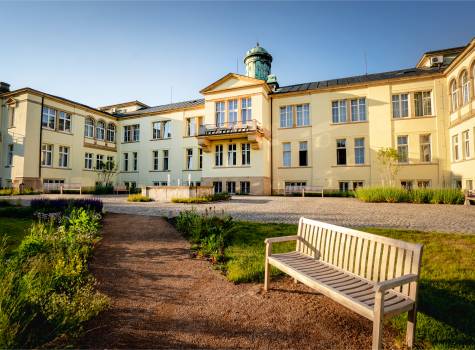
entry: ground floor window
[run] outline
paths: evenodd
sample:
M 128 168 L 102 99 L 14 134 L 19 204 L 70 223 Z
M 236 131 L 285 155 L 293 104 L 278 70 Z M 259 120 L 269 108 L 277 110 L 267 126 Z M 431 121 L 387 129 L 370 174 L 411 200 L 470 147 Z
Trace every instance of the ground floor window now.
M 343 192 L 345 192 L 349 191 L 349 182 L 345 181 L 339 181 L 339 190 Z
M 401 183 L 401 187 L 405 188 L 407 190 L 412 190 L 413 188 L 413 181 L 411 180 L 402 180 Z
M 418 180 L 417 183 L 418 188 L 427 188 L 431 187 L 431 181 L 429 180 Z
M 52 191 L 59 190 L 61 185 L 62 185 L 66 182 L 65 181 L 64 179 L 43 179 L 43 189 L 46 191 Z
M 355 190 L 359 187 L 363 187 L 364 186 L 364 182 L 362 181 L 353 181 L 353 190 Z
M 231 194 L 235 194 L 236 192 L 236 182 L 232 181 L 228 182 L 227 183 L 227 192 Z
M 221 193 L 222 191 L 222 182 L 218 182 L 220 181 L 216 182 L 213 182 L 214 193 Z
M 201 186 L 201 182 L 195 182 L 195 185 L 196 187 Z
M 136 187 L 136 182 L 134 181 L 125 181 L 124 184 L 128 191 L 129 190 L 134 190 Z
M 456 189 L 461 189 L 462 187 L 462 180 L 460 179 L 454 179 L 453 182 L 453 187 L 458 188 Z
M 169 184 L 165 181 L 153 181 L 153 186 L 166 186 Z
M 473 190 L 473 180 L 469 179 L 471 180 L 466 180 L 465 185 L 465 189 L 468 190 Z
M 250 192 L 250 182 L 248 181 L 241 181 L 240 184 L 240 193 L 245 194 L 249 194 Z

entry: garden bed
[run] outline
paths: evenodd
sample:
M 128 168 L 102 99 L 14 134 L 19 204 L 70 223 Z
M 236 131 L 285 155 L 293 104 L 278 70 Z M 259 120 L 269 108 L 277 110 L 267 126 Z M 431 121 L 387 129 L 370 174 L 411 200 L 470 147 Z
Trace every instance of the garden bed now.
M 433 189 L 429 188 L 420 188 L 408 190 L 408 189 L 396 187 L 359 187 L 355 192 L 355 197 L 360 200 L 366 202 L 379 203 L 383 202 L 392 203 L 403 203 L 401 202 L 419 204 L 463 204 L 465 199 L 463 192 L 460 189 L 448 188 Z

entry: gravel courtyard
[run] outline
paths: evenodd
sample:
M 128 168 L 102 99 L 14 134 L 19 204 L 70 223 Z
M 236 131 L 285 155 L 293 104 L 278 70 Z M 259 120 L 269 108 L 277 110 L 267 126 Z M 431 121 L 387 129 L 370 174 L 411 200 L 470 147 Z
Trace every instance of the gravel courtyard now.
M 182 210 L 194 208 L 201 211 L 212 208 L 217 211 L 223 211 L 237 219 L 265 222 L 297 223 L 300 216 L 306 217 L 343 226 L 360 227 L 368 226 L 379 227 L 387 227 L 428 231 L 468 233 L 475 233 L 475 206 L 396 203 L 364 203 L 352 198 L 284 197 L 276 197 L 264 196 L 260 197 L 248 196 L 233 196 L 231 201 L 197 205 L 153 202 L 145 203 L 128 203 L 125 196 L 99 196 L 104 202 L 107 212 L 159 216 L 165 216 L 176 215 Z M 23 200 L 30 199 L 34 196 L 23 196 Z M 57 195 L 50 195 L 46 197 L 60 197 Z M 67 195 L 63 197 L 76 197 Z

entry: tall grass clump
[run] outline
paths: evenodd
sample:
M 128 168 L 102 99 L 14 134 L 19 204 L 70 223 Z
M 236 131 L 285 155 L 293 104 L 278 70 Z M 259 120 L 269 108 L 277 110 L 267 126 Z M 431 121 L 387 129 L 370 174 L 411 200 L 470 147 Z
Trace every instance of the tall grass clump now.
M 94 279 L 87 269 L 94 245 L 98 242 L 101 216 L 93 210 L 81 208 L 72 208 L 63 215 L 46 220 L 40 220 L 33 224 L 29 232 L 23 239 L 18 248 L 12 253 L 7 253 L 5 241 L 0 248 L 0 348 L 22 348 L 41 347 L 63 335 L 72 336 L 78 334 L 83 324 L 104 309 L 107 303 L 106 297 L 95 290 Z
M 379 203 L 383 202 L 392 203 L 399 203 L 404 202 L 422 204 L 426 203 L 439 204 L 464 204 L 464 196 L 461 190 L 450 188 L 433 189 L 425 188 L 420 188 L 409 190 L 404 188 L 394 187 L 358 187 L 355 192 L 355 196 L 360 200 L 366 202 Z

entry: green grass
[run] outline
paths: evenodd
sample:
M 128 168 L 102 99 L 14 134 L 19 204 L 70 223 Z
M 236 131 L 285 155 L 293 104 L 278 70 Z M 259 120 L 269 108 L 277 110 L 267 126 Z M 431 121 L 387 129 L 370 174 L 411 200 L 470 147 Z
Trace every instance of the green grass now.
M 470 235 L 435 233 L 377 228 L 362 228 L 361 230 L 376 234 L 412 242 L 423 243 L 424 247 L 419 295 L 419 306 L 417 332 L 418 346 L 422 348 L 451 349 L 458 348 L 475 349 L 475 236 Z M 262 282 L 264 273 L 264 238 L 296 234 L 297 225 L 240 222 L 236 222 L 230 237 L 230 242 L 225 252 L 226 261 L 225 268 L 227 278 L 234 282 Z M 399 331 L 400 335 L 396 341 L 401 344 L 405 337 L 406 316 L 402 315 L 390 320 L 391 324 Z M 273 245 L 273 252 L 289 251 L 295 248 L 295 243 L 280 243 Z M 273 276 L 278 274 L 278 270 L 272 270 Z
M 400 187 L 359 187 L 355 192 L 355 197 L 361 201 L 377 203 L 381 202 L 396 203 L 406 202 L 420 204 L 464 204 L 464 194 L 460 189 L 450 188 L 417 188 L 410 190 Z
M 10 252 L 18 247 L 18 246 L 24 237 L 28 232 L 28 230 L 31 225 L 33 221 L 32 219 L 22 218 L 14 218 L 0 217 L 0 236 L 2 239 L 5 238 L 7 239 L 7 248 L 8 252 Z

